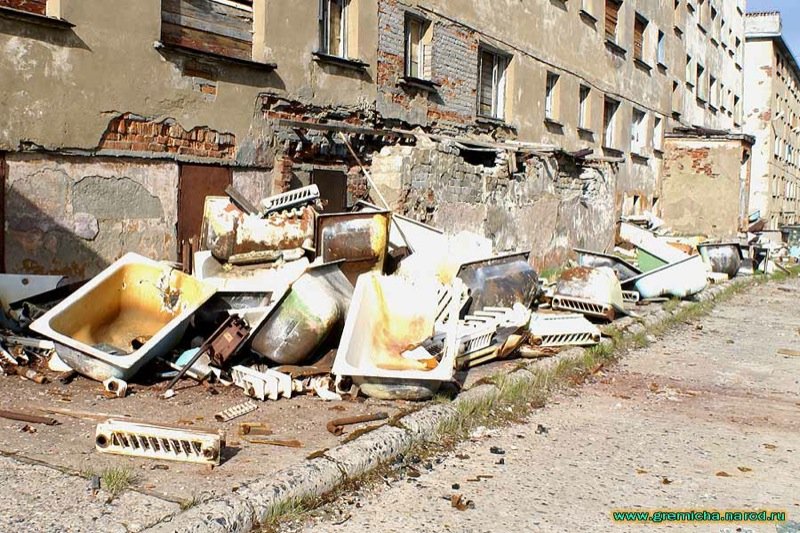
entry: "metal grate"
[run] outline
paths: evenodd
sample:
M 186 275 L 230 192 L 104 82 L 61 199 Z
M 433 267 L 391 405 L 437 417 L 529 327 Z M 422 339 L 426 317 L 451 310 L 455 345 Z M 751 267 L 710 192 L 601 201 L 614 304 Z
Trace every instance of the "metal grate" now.
M 264 401 L 268 399 L 271 400 L 277 400 L 281 397 L 286 398 L 291 398 L 293 387 L 291 376 L 273 370 L 265 369 L 262 373 L 254 369 L 242 366 L 237 366 L 232 369 L 232 378 L 235 385 L 243 389 L 248 396 Z
M 316 184 L 311 185 L 267 198 L 262 201 L 262 211 L 261 215 L 265 216 L 273 212 L 284 210 L 292 207 L 301 206 L 320 199 L 320 191 Z
M 98 425 L 96 429 L 96 448 L 99 452 L 112 454 L 143 457 L 154 459 L 216 465 L 220 464 L 221 450 L 224 446 L 224 439 L 222 435 L 208 432 L 190 431 L 174 428 L 113 420 L 109 420 Z
M 580 346 L 597 344 L 601 338 L 601 333 L 599 329 L 580 314 L 536 314 L 532 317 L 529 328 L 531 338 L 534 344 L 541 347 Z
M 245 415 L 258 409 L 258 405 L 251 401 L 249 401 L 244 403 L 237 405 L 215 414 L 214 416 L 217 421 L 222 422 L 226 422 Z
M 638 291 L 622 291 L 623 302 L 628 303 L 638 303 L 641 297 Z
M 613 307 L 595 302 L 567 296 L 558 295 L 553 297 L 551 305 L 552 309 L 577 312 L 587 316 L 592 316 L 609 320 L 613 320 L 615 315 L 615 311 Z

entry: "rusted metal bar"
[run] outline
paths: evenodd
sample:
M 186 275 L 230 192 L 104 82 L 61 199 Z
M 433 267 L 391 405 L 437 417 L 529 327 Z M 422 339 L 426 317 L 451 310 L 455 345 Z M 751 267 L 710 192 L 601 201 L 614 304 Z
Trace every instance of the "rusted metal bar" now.
M 225 188 L 225 192 L 235 205 L 247 214 L 252 215 L 258 213 L 258 208 L 252 204 L 249 200 L 247 200 L 241 192 L 232 185 Z
M 49 382 L 47 377 L 31 369 L 17 366 L 15 369 L 17 374 L 23 378 L 34 382 L 38 384 L 45 384 Z
M 385 420 L 389 418 L 388 414 L 384 412 L 377 413 L 336 419 L 328 421 L 326 426 L 327 430 L 334 435 L 338 436 L 342 434 L 344 426 L 376 421 Z
M 38 424 L 53 425 L 58 424 L 58 421 L 52 418 L 48 417 L 33 415 L 17 411 L 5 410 L 0 410 L 0 417 L 12 420 Z
M 297 448 L 303 448 L 304 446 L 302 442 L 298 440 L 273 440 L 265 439 L 251 438 L 246 441 L 252 444 L 260 444 L 278 446 L 282 447 Z

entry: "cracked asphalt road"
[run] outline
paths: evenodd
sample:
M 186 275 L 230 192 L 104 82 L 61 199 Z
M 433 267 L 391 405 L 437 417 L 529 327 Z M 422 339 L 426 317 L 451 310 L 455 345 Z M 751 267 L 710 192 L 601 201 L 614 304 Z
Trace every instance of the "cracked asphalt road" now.
M 619 365 L 593 378 L 589 383 L 558 398 L 533 414 L 527 423 L 476 436 L 417 478 L 408 478 L 359 490 L 314 513 L 313 517 L 286 529 L 338 533 L 373 531 L 393 532 L 608 531 L 700 531 L 800 532 L 800 357 L 778 355 L 779 349 L 800 350 L 800 315 L 797 311 L 800 281 L 794 281 L 757 286 L 719 305 L 709 316 L 676 329 L 648 347 L 628 354 Z M 783 510 L 789 515 L 787 524 L 664 524 L 657 526 L 617 524 L 610 519 L 612 509 L 656 510 L 703 509 Z M 449 499 L 456 493 L 474 502 L 474 510 L 454 510 Z M 493 447 L 501 448 L 503 455 L 489 451 Z

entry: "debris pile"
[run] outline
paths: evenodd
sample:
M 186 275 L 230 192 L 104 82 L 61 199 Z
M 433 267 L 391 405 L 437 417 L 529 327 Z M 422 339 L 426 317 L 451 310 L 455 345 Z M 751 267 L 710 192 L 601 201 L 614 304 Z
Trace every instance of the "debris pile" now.
M 340 401 L 364 395 L 381 400 L 429 400 L 444 383 L 461 383 L 468 369 L 497 360 L 550 356 L 563 347 L 596 345 L 602 338 L 597 324 L 636 314 L 636 307 L 669 298 L 690 298 L 714 282 L 748 272 L 782 269 L 781 259 L 798 256 L 800 229 L 784 231 L 788 244 L 773 243 L 774 235 L 754 234 L 745 243 L 671 237 L 654 216 L 621 221 L 617 246 L 611 251 L 575 250 L 576 262 L 552 281 L 541 281 L 526 252 L 498 253 L 487 239 L 466 232 L 454 236 L 362 201 L 343 213 L 323 213 L 318 187 L 312 185 L 250 204 L 233 188 L 227 197 L 206 197 L 199 250 L 185 254 L 182 265 L 160 262 L 131 253 L 121 258 L 92 280 L 68 285 L 60 276 L 1 276 L 0 289 L 6 333 L 0 345 L 2 371 L 42 384 L 55 379 L 67 384 L 77 373 L 99 382 L 108 397 L 126 397 L 132 380 L 149 382 L 166 402 L 180 394 L 187 381 L 239 388 L 248 399 L 213 416 L 221 424 L 255 411 L 261 403 L 309 393 L 325 401 Z M 225 443 L 224 434 L 97 418 L 96 449 L 101 452 L 219 465 Z M 263 440 L 270 432 L 265 425 L 245 425 L 239 429 L 249 442 L 298 447 L 302 442 Z M 339 436 L 345 426 L 390 418 L 382 413 L 329 421 L 328 431 Z M 4 416 L 37 422 L 23 413 L 5 412 Z

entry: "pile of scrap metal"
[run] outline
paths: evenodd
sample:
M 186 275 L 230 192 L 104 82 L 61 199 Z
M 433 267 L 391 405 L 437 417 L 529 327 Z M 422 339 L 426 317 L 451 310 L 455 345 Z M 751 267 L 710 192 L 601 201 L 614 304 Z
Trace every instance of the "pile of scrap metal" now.
M 417 400 L 431 398 L 441 384 L 455 380 L 457 371 L 510 356 L 525 343 L 553 346 L 530 335 L 531 310 L 541 289 L 527 253 L 495 254 L 489 240 L 466 232 L 452 237 L 437 229 L 362 201 L 347 212 L 323 213 L 318 188 L 314 185 L 249 204 L 233 189 L 227 197 L 206 197 L 199 249 L 191 258 L 191 273 L 176 265 L 128 253 L 91 279 L 39 308 L 28 297 L 22 310 L 36 312 L 24 323 L 12 321 L 24 335 L 18 357 L 2 349 L 0 355 L 9 365 L 21 363 L 23 354 L 35 349 L 52 369 L 82 375 L 103 384 L 107 394 L 122 397 L 132 390 L 128 382 L 161 382 L 164 399 L 180 394 L 185 379 L 237 387 L 254 400 L 269 401 L 309 392 L 329 401 L 360 392 L 375 398 Z M 122 440 L 104 434 L 101 451 L 113 450 Z M 61 279 L 41 280 L 43 291 Z

